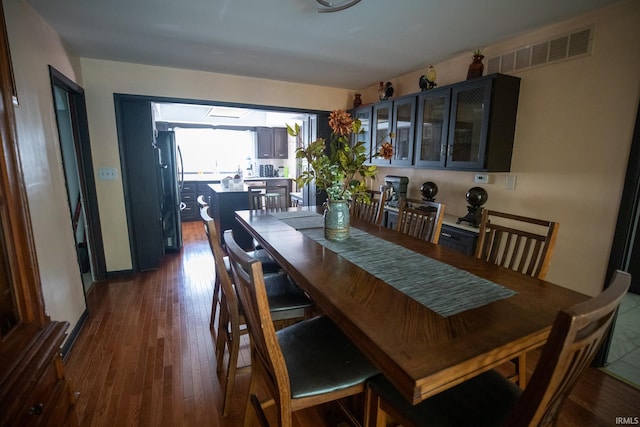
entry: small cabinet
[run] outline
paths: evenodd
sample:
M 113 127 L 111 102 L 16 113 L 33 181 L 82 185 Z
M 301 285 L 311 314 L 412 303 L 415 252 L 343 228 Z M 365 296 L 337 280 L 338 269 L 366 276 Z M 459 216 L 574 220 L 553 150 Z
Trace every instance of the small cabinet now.
M 418 99 L 417 138 L 415 167 L 444 168 L 459 170 L 470 170 L 496 172 L 506 172 L 510 170 L 519 92 L 520 78 L 499 74 L 493 74 L 488 76 L 467 81 L 436 90 L 422 93 Z
M 257 137 L 256 150 L 256 157 L 259 159 L 288 159 L 288 136 L 286 128 L 276 128 L 258 127 L 256 130 Z
M 413 161 L 413 154 L 415 126 L 416 98 L 414 94 L 391 101 L 383 101 L 373 106 L 373 125 L 371 151 L 372 155 L 379 152 L 383 143 L 390 142 L 393 147 L 393 156 L 391 160 L 386 160 L 382 158 L 378 157 L 372 159 L 372 163 L 380 165 L 407 166 L 411 166 Z M 394 133 L 393 139 L 389 134 Z
M 470 256 L 474 256 L 478 235 L 476 233 L 445 224 L 443 223 L 439 240 L 441 246 L 456 250 Z
M 199 219 L 199 211 L 197 207 L 197 182 L 193 181 L 184 181 L 182 187 L 180 194 L 181 200 L 181 210 L 180 215 L 183 222 L 193 221 Z

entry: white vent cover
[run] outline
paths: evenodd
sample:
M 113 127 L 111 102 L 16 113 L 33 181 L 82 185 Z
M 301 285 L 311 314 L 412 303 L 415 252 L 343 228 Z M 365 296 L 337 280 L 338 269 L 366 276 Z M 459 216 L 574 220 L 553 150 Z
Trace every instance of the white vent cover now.
M 576 31 L 547 40 L 524 46 L 498 56 L 489 58 L 487 64 L 487 74 L 498 73 L 508 73 L 525 69 L 574 58 L 590 54 L 593 38 L 593 26 Z

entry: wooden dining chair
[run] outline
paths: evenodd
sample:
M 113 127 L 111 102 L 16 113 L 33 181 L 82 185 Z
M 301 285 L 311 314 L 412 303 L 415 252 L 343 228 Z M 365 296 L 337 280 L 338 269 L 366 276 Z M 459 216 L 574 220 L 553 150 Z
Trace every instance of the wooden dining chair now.
M 291 199 L 288 185 L 267 185 L 263 186 L 249 186 L 248 195 L 249 193 L 249 210 L 261 210 L 270 212 L 287 210 L 291 205 Z
M 628 273 L 616 271 L 608 287 L 598 296 L 584 302 L 559 311 L 528 387 L 523 391 L 495 371 L 488 371 L 415 405 L 411 405 L 384 377 L 379 376 L 369 381 L 367 395 L 367 419 L 364 425 L 379 427 L 385 425 L 386 413 L 405 427 L 434 426 L 472 426 L 479 427 L 498 426 L 511 427 L 555 425 L 562 404 L 583 372 L 587 369 L 595 356 L 610 326 L 620 302 L 630 285 L 631 277 Z
M 481 220 L 475 256 L 484 260 L 535 278 L 544 279 L 547 273 L 558 233 L 559 224 L 555 222 L 484 209 Z M 508 376 L 523 389 L 526 387 L 526 352 L 512 361 L 514 374 Z
M 224 391 L 223 400 L 223 416 L 227 415 L 238 369 L 237 366 L 240 337 L 247 332 L 243 312 L 238 302 L 236 291 L 232 283 L 228 259 L 223 250 L 216 231 L 215 222 L 212 218 L 206 223 L 209 244 L 213 254 L 216 271 L 216 281 L 220 286 L 218 326 L 214 338 L 216 345 L 217 372 L 221 382 L 221 386 Z M 265 284 L 269 309 L 272 313 L 272 319 L 278 329 L 310 317 L 313 305 L 309 298 L 284 274 L 265 275 Z M 216 307 L 212 305 L 212 323 L 214 314 Z M 226 351 L 229 355 L 225 365 L 224 361 Z
M 275 405 L 275 411 L 276 425 L 283 427 L 292 427 L 292 413 L 298 410 L 332 401 L 363 392 L 365 381 L 379 372 L 327 316 L 318 316 L 292 325 L 276 332 L 271 319 L 272 313 L 269 309 L 266 289 L 260 262 L 248 257 L 234 241 L 232 231 L 225 231 L 224 238 L 229 253 L 234 279 L 249 330 L 251 349 L 251 376 L 244 422 L 244 426 L 252 426 L 257 423 L 268 427 L 266 407 Z M 263 402 L 258 398 L 259 385 L 264 384 L 269 395 Z
M 398 219 L 396 228 L 399 232 L 437 244 L 440 236 L 445 208 L 445 204 L 414 199 L 402 198 L 399 203 Z
M 383 192 L 375 190 L 368 190 L 370 198 L 368 202 L 356 200 L 352 201 L 350 214 L 352 218 L 358 218 L 373 223 L 377 225 L 381 225 L 383 218 L 384 206 L 386 199 L 386 192 Z

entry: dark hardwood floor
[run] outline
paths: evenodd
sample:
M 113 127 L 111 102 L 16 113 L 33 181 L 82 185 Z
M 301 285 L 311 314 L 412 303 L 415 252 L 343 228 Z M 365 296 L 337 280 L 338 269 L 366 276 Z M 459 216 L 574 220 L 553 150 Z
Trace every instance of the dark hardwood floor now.
M 184 247 L 181 253 L 166 256 L 160 269 L 128 278 L 95 283 L 87 298 L 90 315 L 67 361 L 65 372 L 79 392 L 77 411 L 81 426 L 241 426 L 249 374 L 248 370 L 240 374 L 230 414 L 225 420 L 221 416 L 221 391 L 216 375 L 214 348 L 209 326 L 214 272 L 213 262 L 201 221 L 183 224 Z M 559 426 L 615 426 L 617 417 L 640 417 L 640 391 L 596 369 L 589 369 L 573 391 L 562 411 Z M 331 406 L 303 411 L 295 416 L 296 425 L 314 427 L 344 425 Z M 248 348 L 245 341 L 239 363 L 248 364 Z M 529 370 L 533 369 L 537 358 L 535 354 L 528 358 Z

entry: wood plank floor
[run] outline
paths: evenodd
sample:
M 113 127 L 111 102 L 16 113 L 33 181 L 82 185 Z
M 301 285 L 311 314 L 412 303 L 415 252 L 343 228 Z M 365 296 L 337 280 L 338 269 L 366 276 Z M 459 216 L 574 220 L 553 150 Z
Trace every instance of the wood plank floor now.
M 77 410 L 80 426 L 241 426 L 248 383 L 248 372 L 240 375 L 229 416 L 223 419 L 221 415 L 221 391 L 216 375 L 214 347 L 209 327 L 214 270 L 212 258 L 201 222 L 183 224 L 184 247 L 181 253 L 166 256 L 159 270 L 95 284 L 87 298 L 90 315 L 73 348 L 66 364 L 66 373 L 79 393 Z M 590 369 L 579 382 L 562 410 L 559 426 L 616 426 L 616 417 L 640 416 L 640 391 L 596 369 Z M 301 412 L 295 416 L 296 425 L 314 427 L 343 425 L 330 406 Z M 248 363 L 247 349 L 245 344 L 240 364 Z M 529 360 L 531 371 L 537 358 L 534 354 Z

